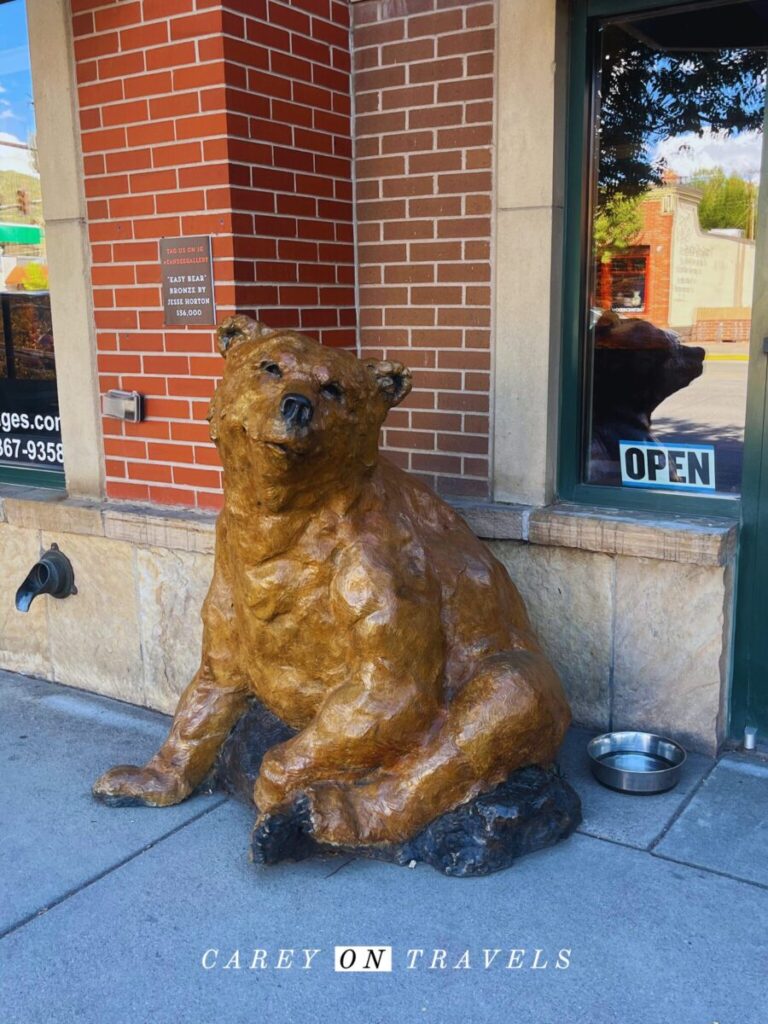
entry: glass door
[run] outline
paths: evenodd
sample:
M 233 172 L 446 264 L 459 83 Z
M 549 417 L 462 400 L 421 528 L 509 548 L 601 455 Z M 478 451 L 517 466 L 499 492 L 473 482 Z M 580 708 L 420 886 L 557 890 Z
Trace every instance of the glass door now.
M 565 355 L 559 493 L 568 500 L 694 514 L 739 516 L 742 479 L 747 386 L 756 258 L 768 46 L 768 0 L 585 0 L 575 18 L 569 148 L 569 195 L 566 225 Z M 578 108 L 586 91 L 586 114 Z
M 734 0 L 622 15 L 599 22 L 594 44 L 594 92 L 590 214 L 592 242 L 588 272 L 589 414 L 585 417 L 584 480 L 591 485 L 669 494 L 737 498 L 740 494 L 756 244 L 755 235 L 765 101 L 766 52 L 757 44 L 762 20 L 768 34 L 768 3 Z
M 566 499 L 612 507 L 740 518 L 733 684 L 729 713 L 730 735 L 737 737 L 751 724 L 768 743 L 768 236 L 768 148 L 766 144 L 766 73 L 768 69 L 768 0 L 576 0 L 573 5 L 564 278 L 564 343 L 559 494 Z

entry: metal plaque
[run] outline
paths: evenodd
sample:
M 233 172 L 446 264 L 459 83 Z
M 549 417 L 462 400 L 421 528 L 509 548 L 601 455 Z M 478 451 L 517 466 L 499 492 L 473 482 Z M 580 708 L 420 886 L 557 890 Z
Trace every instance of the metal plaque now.
M 176 237 L 160 239 L 160 253 L 164 314 L 165 326 L 188 325 L 212 325 L 216 323 L 211 245 L 211 239 L 207 236 Z

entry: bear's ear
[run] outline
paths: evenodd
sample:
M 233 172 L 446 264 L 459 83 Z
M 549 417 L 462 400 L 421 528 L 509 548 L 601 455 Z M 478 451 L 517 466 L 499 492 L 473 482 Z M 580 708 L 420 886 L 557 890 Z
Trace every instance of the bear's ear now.
M 372 361 L 365 364 L 373 377 L 379 390 L 385 398 L 390 407 L 394 407 L 402 402 L 412 389 L 412 375 L 410 369 L 400 363 L 387 361 L 376 362 Z
M 596 333 L 602 333 L 611 331 L 622 322 L 620 317 L 615 312 L 608 310 L 603 310 L 595 325 L 595 329 Z
M 219 326 L 217 330 L 218 346 L 221 353 L 225 358 L 232 349 L 245 342 L 259 339 L 272 333 L 272 329 L 247 316 L 240 314 L 226 318 Z

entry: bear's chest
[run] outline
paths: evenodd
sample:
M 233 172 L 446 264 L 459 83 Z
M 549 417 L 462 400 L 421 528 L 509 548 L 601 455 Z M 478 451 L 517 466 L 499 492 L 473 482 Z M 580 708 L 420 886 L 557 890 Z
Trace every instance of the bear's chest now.
M 263 661 L 299 666 L 306 663 L 317 666 L 317 651 L 326 645 L 329 630 L 335 632 L 338 624 L 338 611 L 332 600 L 334 568 L 330 557 L 320 559 L 300 554 L 270 559 L 260 564 L 245 565 L 241 567 L 235 593 L 241 635 L 246 635 L 249 654 Z
M 274 622 L 282 617 L 305 617 L 310 607 L 316 607 L 322 603 L 323 592 L 327 590 L 327 568 L 322 564 L 299 557 L 284 557 L 271 559 L 260 564 L 240 566 L 238 585 L 238 603 L 245 616 L 254 618 L 260 626 Z
M 332 564 L 299 557 L 280 557 L 260 565 L 242 566 L 235 591 L 236 608 L 241 655 L 254 692 L 278 717 L 297 728 L 303 727 L 314 715 L 328 691 L 341 682 L 352 666 L 354 657 L 348 631 L 339 629 L 338 612 L 332 605 Z

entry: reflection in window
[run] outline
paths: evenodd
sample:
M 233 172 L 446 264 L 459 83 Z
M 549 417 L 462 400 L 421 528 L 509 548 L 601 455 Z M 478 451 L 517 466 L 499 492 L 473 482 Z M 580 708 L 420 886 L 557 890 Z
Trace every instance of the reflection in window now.
M 0 3 L 0 121 L 4 127 L 0 135 L 0 479 L 18 479 L 19 470 L 29 480 L 28 471 L 41 471 L 61 477 L 62 453 L 57 390 L 41 188 L 37 162 L 37 143 L 25 6 L 21 0 Z
M 701 3 L 694 9 L 610 19 L 597 25 L 589 298 L 590 434 L 586 478 L 593 483 L 734 494 L 740 487 L 752 297 L 768 51 L 768 4 L 754 0 L 736 0 L 730 3 Z
M 630 256 L 614 256 L 610 263 L 610 306 L 613 311 L 637 313 L 644 312 L 645 304 L 646 278 L 648 260 L 647 251 L 644 255 Z
M 36 298 L 20 296 L 9 297 L 10 303 L 10 317 L 13 345 L 13 355 L 15 366 L 15 375 L 16 379 L 55 381 L 55 362 L 49 298 L 47 294 Z

